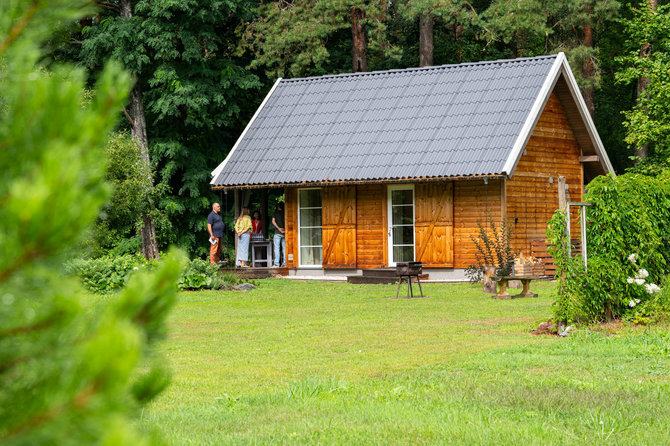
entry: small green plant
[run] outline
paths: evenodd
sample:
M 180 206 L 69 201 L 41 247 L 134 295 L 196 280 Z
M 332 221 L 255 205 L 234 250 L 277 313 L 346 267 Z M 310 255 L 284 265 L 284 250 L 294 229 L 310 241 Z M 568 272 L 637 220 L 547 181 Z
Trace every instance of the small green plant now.
M 511 275 L 515 256 L 511 247 L 512 234 L 513 230 L 512 226 L 505 217 L 502 219 L 499 228 L 490 214 L 487 219 L 488 226 L 479 221 L 477 222 L 479 233 L 477 237 L 471 236 L 471 239 L 475 245 L 476 249 L 476 263 L 467 268 L 465 274 L 473 283 L 481 280 L 485 268 L 493 266 L 496 270 L 496 276 L 502 277 Z

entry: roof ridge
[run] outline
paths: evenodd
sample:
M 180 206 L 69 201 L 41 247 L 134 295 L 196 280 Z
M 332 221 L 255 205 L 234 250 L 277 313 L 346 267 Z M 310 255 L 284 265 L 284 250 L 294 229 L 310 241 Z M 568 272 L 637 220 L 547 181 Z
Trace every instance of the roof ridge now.
M 330 74 L 318 76 L 313 76 L 298 78 L 281 78 L 281 83 L 307 81 L 323 79 L 346 77 L 367 76 L 377 76 L 395 73 L 399 73 L 419 71 L 442 70 L 446 69 L 480 65 L 511 63 L 519 63 L 523 62 L 557 58 L 560 53 L 530 57 L 524 57 L 509 59 L 501 59 L 486 61 L 466 62 L 455 64 L 448 64 L 420 67 L 411 67 L 399 69 L 382 70 L 365 72 L 348 73 Z

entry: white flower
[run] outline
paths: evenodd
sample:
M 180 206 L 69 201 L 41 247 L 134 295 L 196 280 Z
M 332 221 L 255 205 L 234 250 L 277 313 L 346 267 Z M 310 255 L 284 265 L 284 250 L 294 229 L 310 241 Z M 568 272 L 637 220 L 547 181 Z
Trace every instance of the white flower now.
M 134 268 L 133 266 L 133 270 L 138 270 L 139 269 L 136 265 Z
M 645 286 L 647 293 L 652 294 L 658 293 L 661 290 L 659 286 L 655 284 L 646 284 Z
M 645 280 L 640 278 L 636 278 L 634 281 L 635 283 L 639 285 L 643 285 L 645 281 Z
M 635 281 L 634 280 L 632 277 L 628 277 L 627 279 L 627 283 L 630 284 L 631 284 Z
M 636 275 L 634 276 L 637 278 L 645 279 L 645 278 L 649 277 L 649 274 L 647 270 L 645 269 L 640 269 Z
M 631 299 L 628 304 L 628 306 L 632 308 L 636 306 L 636 302 L 635 301 Z
M 630 255 L 629 254 L 628 259 L 630 262 L 635 264 L 637 260 L 637 254 L 634 253 Z

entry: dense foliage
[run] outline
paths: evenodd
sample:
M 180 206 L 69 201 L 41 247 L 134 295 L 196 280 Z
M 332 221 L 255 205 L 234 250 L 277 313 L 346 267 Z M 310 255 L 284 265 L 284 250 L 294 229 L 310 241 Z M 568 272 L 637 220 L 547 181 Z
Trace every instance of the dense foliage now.
M 85 102 L 86 71 L 55 65 L 50 73 L 36 65 L 42 56 L 39 49 L 55 24 L 70 21 L 82 14 L 86 2 L 60 1 L 40 2 L 18 0 L 0 3 L 0 168 L 4 176 L 0 184 L 0 442 L 4 445 L 28 445 L 47 444 L 70 445 L 93 444 L 121 445 L 154 443 L 132 422 L 141 407 L 164 388 L 169 380 L 159 357 L 154 356 L 151 348 L 164 331 L 164 320 L 176 297 L 176 281 L 181 267 L 179 254 L 168 255 L 154 274 L 137 274 L 124 290 L 106 304 L 92 309 L 88 297 L 75 280 L 62 275 L 62 265 L 71 253 L 71 247 L 79 244 L 108 196 L 109 189 L 104 182 L 104 142 L 114 127 L 130 84 L 129 76 L 115 63 L 100 71 L 93 95 Z
M 108 58 L 120 61 L 140 78 L 147 118 L 151 158 L 155 166 L 157 188 L 161 195 L 156 204 L 171 224 L 157 224 L 157 234 L 161 248 L 173 242 L 195 253 L 204 254 L 207 248 L 205 222 L 209 207 L 219 196 L 209 190 L 209 174 L 223 158 L 241 131 L 240 114 L 250 115 L 260 99 L 258 77 L 243 68 L 246 62 L 234 55 L 236 37 L 234 31 L 240 20 L 251 13 L 251 3 L 247 0 L 237 0 L 232 2 L 179 0 L 170 2 L 143 1 L 132 2 L 134 16 L 129 19 L 119 17 L 118 8 L 108 9 L 89 21 L 77 33 L 82 43 L 78 59 L 95 74 Z
M 627 68 L 617 73 L 617 78 L 622 84 L 644 80 L 645 87 L 633 109 L 624 113 L 626 119 L 624 125 L 627 130 L 625 141 L 633 147 L 644 146 L 648 153 L 643 162 L 636 165 L 636 171 L 649 174 L 658 174 L 661 170 L 670 167 L 670 5 L 652 8 L 647 5 L 634 10 L 631 18 L 624 21 L 628 41 L 626 42 L 628 53 L 618 59 Z M 639 42 L 643 42 L 647 45 L 640 51 Z
M 556 263 L 558 276 L 562 277 L 555 308 L 557 320 L 590 322 L 622 317 L 639 318 L 658 316 L 660 309 L 667 307 L 667 290 L 660 294 L 657 288 L 670 272 L 670 179 L 667 175 L 656 177 L 627 174 L 615 178 L 611 176 L 600 177 L 591 182 L 585 200 L 593 204 L 587 211 L 587 243 L 588 270 L 584 267 L 581 257 L 568 256 L 569 241 L 566 234 L 566 219 L 563 211 L 558 211 L 549 223 L 548 237 L 552 245 L 551 251 Z
M 75 259 L 68 262 L 65 267 L 66 272 L 77 276 L 89 291 L 100 294 L 107 294 L 119 291 L 130 281 L 132 277 L 144 271 L 152 271 L 159 267 L 161 262 L 153 259 L 148 260 L 139 255 L 110 255 L 91 259 Z M 178 280 L 178 288 L 184 290 L 209 289 L 218 289 L 229 286 L 239 281 L 232 276 L 224 276 L 219 273 L 220 265 L 212 265 L 207 261 L 196 258 L 187 263 Z

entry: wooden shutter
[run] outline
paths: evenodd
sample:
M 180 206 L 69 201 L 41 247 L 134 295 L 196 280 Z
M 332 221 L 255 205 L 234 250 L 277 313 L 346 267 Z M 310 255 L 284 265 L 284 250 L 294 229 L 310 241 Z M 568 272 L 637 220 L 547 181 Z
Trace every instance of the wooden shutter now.
M 323 187 L 322 192 L 322 218 L 323 268 L 356 268 L 356 186 L 339 186 L 337 187 Z
M 415 187 L 415 248 L 416 260 L 423 262 L 424 266 L 431 267 L 453 267 L 453 182 L 441 182 L 437 183 L 418 183 Z

